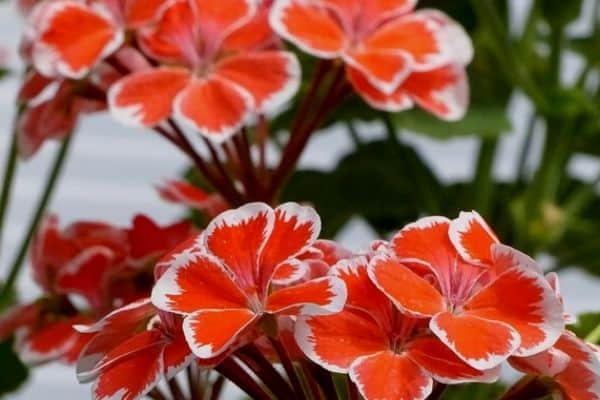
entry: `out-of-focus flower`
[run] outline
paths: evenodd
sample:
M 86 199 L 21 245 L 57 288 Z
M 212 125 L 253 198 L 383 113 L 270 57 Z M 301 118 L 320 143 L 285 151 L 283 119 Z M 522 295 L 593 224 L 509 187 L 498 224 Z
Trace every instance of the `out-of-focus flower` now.
M 320 231 L 320 219 L 313 209 L 289 202 L 274 209 L 263 203 L 251 203 L 236 209 L 225 212 L 213 220 L 201 235 L 178 248 L 163 276 L 157 281 L 152 294 L 152 301 L 158 308 L 184 316 L 183 328 L 188 343 L 195 354 L 202 359 L 214 358 L 231 349 L 247 332 L 253 332 L 260 321 L 269 314 L 293 315 L 312 314 L 325 314 L 341 310 L 345 300 L 345 286 L 338 277 L 323 277 L 287 287 L 273 289 L 271 285 L 273 275 L 279 266 L 284 265 L 308 248 L 314 242 Z
M 103 59 L 112 54 L 123 45 L 126 28 L 138 28 L 154 20 L 162 6 L 166 4 L 166 0 L 95 0 L 88 2 L 69 0 L 47 0 L 38 4 L 31 13 L 29 24 L 30 34 L 33 43 L 32 52 L 33 63 L 39 72 L 50 77 L 66 77 L 76 79 L 82 78 Z
M 120 399 L 139 399 L 153 389 L 163 377 L 168 380 L 192 362 L 193 356 L 184 338 L 179 317 L 171 314 L 161 312 L 152 305 L 149 299 L 142 299 L 112 312 L 96 323 L 88 326 L 80 325 L 76 328 L 90 341 L 81 354 L 77 367 L 78 379 L 82 382 L 95 381 L 92 390 L 93 400 Z
M 270 29 L 267 21 L 268 1 L 259 6 L 252 0 L 181 0 L 174 2 L 164 10 L 157 25 L 140 31 L 140 43 L 145 52 L 160 62 L 166 64 L 151 70 L 131 74 L 113 86 L 109 94 L 110 109 L 116 118 L 128 124 L 154 126 L 173 114 L 209 139 L 220 142 L 229 138 L 256 113 L 266 113 L 277 109 L 294 95 L 300 82 L 300 66 L 293 53 L 279 50 L 273 46 L 275 35 Z
M 207 193 L 201 189 L 189 183 L 182 180 L 171 179 L 156 187 L 162 199 L 174 203 L 183 205 L 200 211 L 211 219 L 231 207 L 229 205 L 219 193 Z
M 544 277 L 529 268 L 516 264 L 500 272 L 494 268 L 494 259 L 490 259 L 490 244 L 497 241 L 496 237 L 484 221 L 475 213 L 461 213 L 460 217 L 452 221 L 442 217 L 427 217 L 406 226 L 392 239 L 391 246 L 394 255 L 378 255 L 370 262 L 369 273 L 375 284 L 405 313 L 420 317 L 430 317 L 430 329 L 465 362 L 477 369 L 489 369 L 499 364 L 512 355 L 523 356 L 533 355 L 552 346 L 564 329 L 562 306 Z M 469 256 L 469 260 L 483 263 L 479 266 L 468 263 L 463 256 Z M 471 251 L 467 254 L 464 246 L 467 242 Z M 454 242 L 463 244 L 458 252 Z
M 271 24 L 278 33 L 307 52 L 321 58 L 341 58 L 345 62 L 348 78 L 357 92 L 373 107 L 389 111 L 400 111 L 413 107 L 415 103 L 441 118 L 448 120 L 460 119 L 465 113 L 468 102 L 468 83 L 464 70 L 465 66 L 471 61 L 473 50 L 469 37 L 459 25 L 443 13 L 430 10 L 413 10 L 417 0 L 373 1 L 369 0 L 329 1 L 276 0 L 270 16 Z
M 553 379 L 567 398 L 575 400 L 600 400 L 600 354 L 597 348 L 576 337 L 573 333 L 566 331 L 559 339 L 553 347 L 541 353 L 526 358 L 512 357 L 509 362 L 513 367 L 527 374 L 547 376 Z
M 311 360 L 333 372 L 348 373 L 366 399 L 388 399 L 423 400 L 431 393 L 434 379 L 442 383 L 491 382 L 498 378 L 500 367 L 485 371 L 481 371 L 470 366 L 457 357 L 451 350 L 428 330 L 427 320 L 403 315 L 392 303 L 370 280 L 367 269 L 368 263 L 367 257 L 362 256 L 354 259 L 340 262 L 333 267 L 330 273 L 342 279 L 347 286 L 348 297 L 345 309 L 341 312 L 333 315 L 300 317 L 296 325 L 295 337 L 300 347 Z

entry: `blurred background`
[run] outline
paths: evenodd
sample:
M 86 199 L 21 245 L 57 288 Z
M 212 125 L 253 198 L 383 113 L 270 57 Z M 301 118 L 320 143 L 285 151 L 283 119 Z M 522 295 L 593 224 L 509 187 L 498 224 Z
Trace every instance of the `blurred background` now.
M 598 0 L 538 1 L 523 0 L 499 1 L 421 1 L 421 5 L 444 9 L 468 29 L 476 45 L 476 58 L 470 70 L 473 103 L 471 111 L 461 123 L 444 124 L 415 111 L 386 117 L 367 112 L 367 107 L 356 101 L 339 117 L 348 122 L 328 127 L 313 138 L 301 161 L 301 170 L 291 180 L 283 197 L 315 204 L 325 223 L 323 233 L 354 249 L 364 248 L 370 240 L 384 235 L 424 214 L 441 214 L 452 217 L 461 209 L 477 209 L 496 228 L 502 240 L 536 256 L 546 268 L 559 271 L 568 311 L 577 314 L 599 310 L 600 277 L 600 158 L 599 87 L 600 32 L 596 33 Z M 50 206 L 64 224 L 83 219 L 102 220 L 126 226 L 134 214 L 142 212 L 165 224 L 184 214 L 185 210 L 161 201 L 152 186 L 163 179 L 180 175 L 188 165 L 185 157 L 152 132 L 125 128 L 103 114 L 85 117 L 79 127 L 63 175 Z M 20 164 L 0 255 L 0 274 L 3 278 L 31 215 L 57 145 L 50 142 L 31 160 Z M 0 0 L 0 46 L 6 49 L 9 74 L 0 81 L 0 166 L 5 160 L 22 68 L 16 51 L 24 23 L 12 3 Z M 28 384 L 6 398 L 23 400 L 60 397 L 70 399 L 89 398 L 89 387 L 77 384 L 73 369 L 54 364 L 32 370 Z M 26 272 L 19 277 L 18 286 L 21 300 L 33 299 L 40 293 Z

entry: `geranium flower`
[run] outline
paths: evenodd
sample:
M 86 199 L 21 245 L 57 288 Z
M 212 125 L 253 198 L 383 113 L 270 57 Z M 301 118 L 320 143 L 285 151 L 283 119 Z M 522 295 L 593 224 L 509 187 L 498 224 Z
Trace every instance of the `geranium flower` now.
M 441 12 L 426 10 L 413 11 L 417 0 L 397 0 L 387 1 L 353 0 L 346 1 L 276 0 L 270 16 L 272 26 L 278 33 L 308 53 L 321 58 L 340 58 L 345 62 L 348 78 L 359 95 L 375 108 L 390 111 L 400 111 L 411 107 L 416 103 L 443 119 L 455 120 L 463 117 L 468 101 L 468 84 L 463 68 L 470 62 L 473 51 L 469 37 L 459 25 Z
M 345 299 L 345 287 L 342 281 L 335 277 L 324 277 L 295 285 L 276 289 L 271 286 L 273 274 L 280 265 L 284 265 L 308 248 L 316 239 L 320 230 L 320 219 L 313 209 L 293 203 L 286 203 L 274 209 L 263 203 L 251 203 L 236 209 L 225 212 L 213 220 L 201 235 L 179 247 L 179 253 L 172 256 L 170 266 L 156 284 L 152 294 L 152 301 L 158 308 L 184 316 L 183 330 L 193 352 L 201 359 L 213 358 L 232 348 L 247 332 L 252 332 L 263 316 L 274 314 L 291 315 L 335 312 L 342 309 Z
M 32 53 L 33 63 L 39 72 L 50 77 L 61 76 L 80 80 L 97 64 L 120 48 L 125 39 L 125 30 L 129 28 L 138 28 L 154 20 L 162 6 L 166 4 L 167 0 L 94 0 L 87 2 L 72 0 L 62 0 L 54 1 L 48 0 L 42 2 L 35 7 L 30 16 L 29 27 L 33 43 Z
M 490 251 L 489 240 L 496 237 L 481 217 L 474 213 L 461 213 L 460 217 L 452 221 L 442 217 L 427 217 L 406 226 L 391 241 L 392 255 L 387 254 L 377 256 L 370 262 L 369 273 L 373 281 L 403 312 L 420 317 L 430 317 L 430 329 L 463 360 L 476 369 L 489 369 L 499 364 L 511 355 L 524 356 L 532 355 L 551 347 L 563 331 L 562 307 L 544 277 L 527 267 L 517 264 L 500 272 L 492 268 L 495 262 Z M 471 250 L 469 260 L 481 261 L 484 265 L 472 265 L 462 258 L 467 247 Z M 462 243 L 458 250 L 452 243 Z
M 342 312 L 333 315 L 300 317 L 296 324 L 295 337 L 299 346 L 311 360 L 332 372 L 349 373 L 351 379 L 357 386 L 365 399 L 397 399 L 410 400 L 425 399 L 431 393 L 434 379 L 442 383 L 491 382 L 498 378 L 499 367 L 486 371 L 481 371 L 470 366 L 459 358 L 428 330 L 426 319 L 412 318 L 401 313 L 384 294 L 373 285 L 367 271 L 368 257 L 360 257 L 339 262 L 329 273 L 344 280 L 348 290 L 347 304 Z
M 168 380 L 191 363 L 194 357 L 186 343 L 181 328 L 181 320 L 176 316 L 157 310 L 148 299 L 143 299 L 112 312 L 98 322 L 89 326 L 80 325 L 76 327 L 82 334 L 89 338 L 89 342 L 81 354 L 77 367 L 77 375 L 80 382 L 95 381 L 92 390 L 93 400 L 103 400 L 114 399 L 131 400 L 141 398 L 155 387 L 163 377 Z
M 577 337 L 569 331 L 565 331 L 553 347 L 541 353 L 526 358 L 511 357 L 510 364 L 516 369 L 528 374 L 551 377 L 558 385 L 566 398 L 575 400 L 600 400 L 600 354 L 596 348 Z
M 181 0 L 174 2 L 163 12 L 159 22 L 154 28 L 145 30 L 141 33 L 140 42 L 146 53 L 166 65 L 147 71 L 132 74 L 114 85 L 109 94 L 110 108 L 116 118 L 130 124 L 146 126 L 155 126 L 172 114 L 211 140 L 224 141 L 232 135 L 255 113 L 267 113 L 277 109 L 292 97 L 299 85 L 300 70 L 299 63 L 293 53 L 277 50 L 273 45 L 275 36 L 270 29 L 266 18 L 268 7 L 266 1 L 258 8 L 253 0 Z

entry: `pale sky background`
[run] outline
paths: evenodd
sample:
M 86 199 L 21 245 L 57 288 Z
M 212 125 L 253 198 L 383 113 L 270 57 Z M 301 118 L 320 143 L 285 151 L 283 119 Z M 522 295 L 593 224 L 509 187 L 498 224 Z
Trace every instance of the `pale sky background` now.
M 181 214 L 183 209 L 161 202 L 152 186 L 164 178 L 177 176 L 187 164 L 186 159 L 166 142 L 150 132 L 123 127 L 104 114 L 85 118 L 74 140 L 63 178 L 49 209 L 59 214 L 63 224 L 82 219 L 99 219 L 126 226 L 134 214 L 141 212 L 146 213 L 161 223 L 168 223 Z M 8 264 L 28 222 L 56 148 L 54 143 L 44 146 L 42 151 L 30 161 L 19 166 L 17 183 L 13 196 L 0 256 L 0 275 L 5 276 Z M 447 181 L 468 180 L 473 174 L 477 140 L 469 138 L 440 141 L 405 134 L 402 139 L 416 147 L 419 152 L 430 161 L 437 173 Z M 18 400 L 35 400 L 43 398 L 89 399 L 89 387 L 77 384 L 72 368 L 53 364 L 33 370 L 29 384 L 18 393 L 8 398 Z M 341 130 L 334 129 L 313 139 L 302 160 L 302 165 L 307 167 L 332 168 L 340 157 L 352 150 L 353 144 Z M 594 302 L 600 287 L 600 280 L 573 269 L 560 273 L 568 310 L 575 313 L 592 310 L 599 305 Z M 514 132 L 503 137 L 501 147 L 501 157 L 495 168 L 496 175 L 502 178 L 513 177 L 516 154 L 522 140 L 526 114 L 532 107 L 522 96 L 515 95 L 511 103 Z M 14 109 L 14 97 L 18 87 L 18 73 L 11 78 L 0 81 L 0 165 L 3 165 Z M 18 69 L 18 60 L 15 52 L 23 22 L 7 1 L 0 4 L 0 42 L 11 50 L 11 64 Z M 356 249 L 364 247 L 374 236 L 372 230 L 361 220 L 357 219 L 350 222 L 338 238 L 348 246 Z M 590 179 L 598 174 L 600 167 L 597 159 L 580 156 L 570 164 L 572 173 L 580 177 Z M 530 0 L 513 0 L 513 29 L 518 30 Z M 18 283 L 24 298 L 33 300 L 39 292 L 27 275 L 23 274 Z M 571 80 L 582 65 L 575 57 L 569 56 L 564 59 L 564 80 Z M 377 127 L 365 126 L 361 135 L 366 139 L 381 137 Z M 585 31 L 589 26 L 589 21 L 582 20 L 570 28 L 574 31 Z M 590 15 L 591 1 L 586 1 L 584 15 Z M 535 156 L 529 162 L 538 162 Z

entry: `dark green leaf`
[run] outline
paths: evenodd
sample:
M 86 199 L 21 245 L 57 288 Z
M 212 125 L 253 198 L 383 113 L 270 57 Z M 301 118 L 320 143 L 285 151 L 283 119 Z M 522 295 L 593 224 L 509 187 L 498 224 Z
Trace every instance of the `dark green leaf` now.
M 28 377 L 28 372 L 27 368 L 20 360 L 13 350 L 13 340 L 10 339 L 0 343 L 0 369 L 3 371 L 0 375 L 0 397 L 1 397 L 16 390 L 25 382 Z
M 547 19 L 548 23 L 553 27 L 563 27 L 574 20 L 577 19 L 581 12 L 582 0 L 539 0 L 539 6 L 543 16 Z
M 444 393 L 442 400 L 491 400 L 496 398 L 502 394 L 506 389 L 505 386 L 499 383 L 495 383 L 493 384 L 470 384 L 455 386 L 450 386 Z

